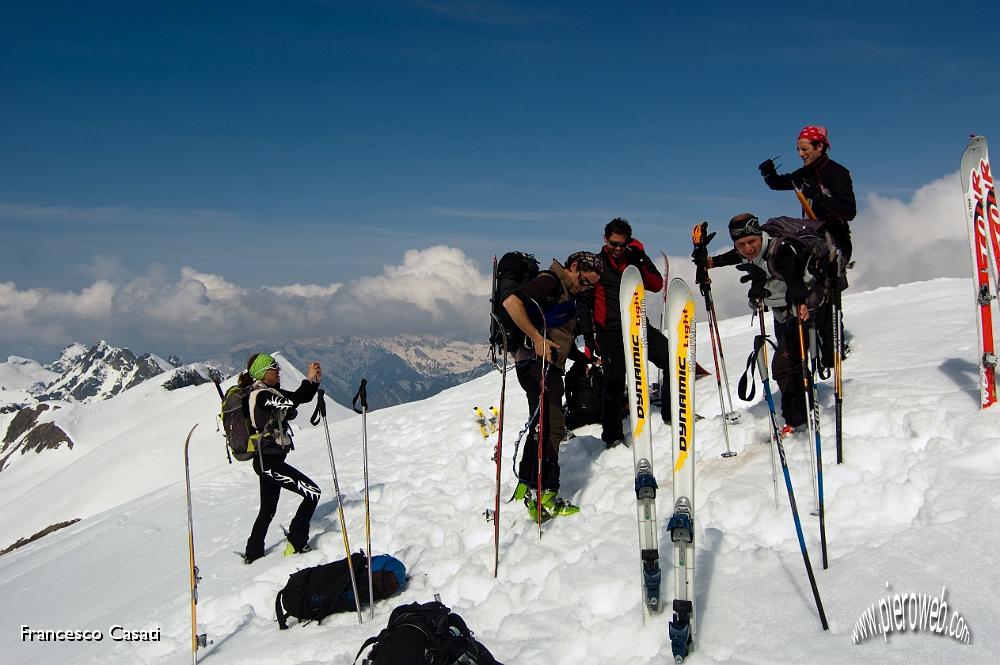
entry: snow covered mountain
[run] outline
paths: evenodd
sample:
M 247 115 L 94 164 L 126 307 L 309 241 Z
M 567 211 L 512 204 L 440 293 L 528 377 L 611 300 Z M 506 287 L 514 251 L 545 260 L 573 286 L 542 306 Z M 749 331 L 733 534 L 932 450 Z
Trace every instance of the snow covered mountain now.
M 371 410 L 422 399 L 486 373 L 492 368 L 486 360 L 486 343 L 478 344 L 432 336 L 403 336 L 384 338 L 348 336 L 296 341 L 271 341 L 239 345 L 226 354 L 207 360 L 208 364 L 218 367 L 229 375 L 244 370 L 247 356 L 262 348 L 276 348 L 295 365 L 305 368 L 310 361 L 318 360 L 324 368 L 323 386 L 332 399 L 343 405 L 350 405 L 362 378 L 368 378 L 369 405 Z
M 75 344 L 66 348 L 60 357 L 48 368 L 61 374 L 59 378 L 47 386 L 38 397 L 39 401 L 66 400 L 86 403 L 104 400 L 174 367 L 160 357 L 150 354 L 135 355 L 130 349 L 114 347 L 102 340 L 92 347 L 81 352 L 81 345 Z
M 256 511 L 257 480 L 248 465 L 227 465 L 213 423 L 217 406 L 210 384 L 165 391 L 150 380 L 105 402 L 74 405 L 64 424 L 78 445 L 22 459 L 1 475 L 0 547 L 50 526 L 76 521 L 0 557 L 0 651 L 10 662 L 167 664 L 190 659 L 190 614 L 182 441 L 192 424 L 192 486 L 196 549 L 202 577 L 197 623 L 214 643 L 199 653 L 202 663 L 349 665 L 363 640 L 380 632 L 395 604 L 430 600 L 435 593 L 460 613 L 502 663 L 646 665 L 671 662 L 666 614 L 642 616 L 631 450 L 605 449 L 592 425 L 562 446 L 562 494 L 582 506 L 581 514 L 547 523 L 541 540 L 523 505 L 502 503 L 499 578 L 493 574 L 493 527 L 482 516 L 493 500 L 492 442 L 483 442 L 469 407 L 496 403 L 501 378 L 494 372 L 419 402 L 384 409 L 368 415 L 373 549 L 398 556 L 409 566 L 410 583 L 400 596 L 377 604 L 373 623 L 348 613 L 279 633 L 274 621 L 274 596 L 294 570 L 344 557 L 323 427 L 308 427 L 305 411 L 297 419 L 296 450 L 288 461 L 318 481 L 324 493 L 313 521 L 312 553 L 283 559 L 279 523 L 287 523 L 298 501 L 282 497 L 264 558 L 247 567 L 231 552 L 242 548 Z M 781 479 L 775 499 L 768 439 L 768 412 L 760 390 L 729 434 L 736 458 L 723 458 L 722 420 L 714 381 L 698 381 L 696 534 L 696 649 L 686 663 L 709 663 L 996 663 L 1000 609 L 992 563 L 1000 543 L 1000 409 L 979 410 L 972 286 L 968 280 L 945 279 L 847 296 L 844 316 L 855 343 L 845 366 L 844 464 L 834 464 L 831 382 L 820 385 L 829 570 L 821 569 L 809 471 L 809 441 L 797 434 L 785 449 L 830 631 L 820 630 Z M 352 547 L 364 542 L 360 417 L 331 422 L 330 430 Z M 670 498 L 669 429 L 653 417 L 664 594 L 669 602 L 673 586 L 669 535 L 665 530 Z M 746 316 L 719 322 L 732 377 L 739 376 L 757 326 Z M 946 597 L 945 634 L 908 628 L 909 594 Z M 522 392 L 509 380 L 502 491 L 511 492 L 514 434 L 528 416 Z M 36 630 L 100 630 L 106 637 L 100 642 L 23 640 L 21 626 Z M 868 614 L 876 627 L 896 625 L 894 604 L 903 597 L 904 628 L 862 639 L 857 622 Z M 113 624 L 161 633 L 155 642 L 114 642 L 106 634 Z M 948 622 L 960 618 L 972 633 L 969 645 L 948 636 Z M 711 368 L 707 325 L 699 327 L 700 363 Z

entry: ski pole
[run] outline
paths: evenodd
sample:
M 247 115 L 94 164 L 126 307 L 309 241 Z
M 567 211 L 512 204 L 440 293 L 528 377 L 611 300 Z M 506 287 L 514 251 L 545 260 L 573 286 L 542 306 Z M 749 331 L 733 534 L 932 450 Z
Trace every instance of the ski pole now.
M 842 319 L 842 300 L 840 288 L 840 281 L 842 266 L 841 259 L 838 253 L 837 264 L 837 284 L 834 285 L 833 304 L 832 310 L 833 316 L 834 375 L 835 383 L 835 427 L 837 464 L 841 464 L 843 460 L 842 441 L 842 419 L 843 397 L 842 370 L 843 348 Z
M 700 279 L 698 279 L 699 288 L 704 298 L 708 315 L 709 330 L 716 372 L 716 380 L 720 403 L 720 407 L 723 417 L 723 427 L 726 452 L 721 456 L 727 458 L 737 455 L 731 449 L 727 422 L 734 421 L 731 394 L 729 398 L 729 412 L 727 406 L 722 383 L 724 375 L 726 384 L 725 393 L 729 393 L 729 383 L 724 364 L 724 358 L 721 351 L 721 342 L 715 317 L 714 301 L 711 292 L 711 281 L 708 277 L 706 269 L 700 268 L 699 273 Z M 708 223 L 703 222 L 694 226 L 692 230 L 692 242 L 697 247 L 707 247 L 708 243 L 715 234 L 705 235 Z M 722 360 L 720 365 L 720 356 Z
M 351 581 L 359 623 L 363 622 L 360 597 L 358 591 L 354 570 L 345 518 L 343 510 L 343 501 L 339 486 L 326 413 L 324 390 L 320 388 L 317 392 L 317 407 L 310 419 L 310 423 L 315 427 L 322 419 L 323 423 L 337 502 L 338 513 Z
M 362 419 L 363 463 L 366 544 L 368 563 L 368 578 L 370 613 L 370 618 L 374 620 L 374 602 L 372 568 L 371 527 L 370 511 L 367 438 L 366 416 L 368 408 L 367 398 L 366 379 L 362 378 L 359 389 L 352 401 L 352 406 L 357 413 L 361 413 Z M 358 412 L 357 405 L 360 400 L 362 409 Z
M 759 317 L 760 334 L 755 337 L 752 351 L 747 360 L 747 366 L 738 386 L 740 398 L 746 401 L 753 400 L 755 393 L 755 384 L 753 374 L 755 364 L 763 381 L 768 374 L 765 357 L 761 355 L 761 348 L 767 344 L 773 344 L 767 336 L 763 314 L 762 311 Z M 777 456 L 776 438 L 780 438 L 780 429 L 777 425 L 777 416 L 773 406 L 769 404 L 771 421 L 773 426 L 770 431 L 770 444 L 773 491 L 776 511 L 778 509 Z M 753 317 L 758 315 L 755 309 Z M 762 301 L 758 301 L 763 308 Z
M 815 441 L 816 453 L 816 468 L 819 504 L 818 509 L 821 548 L 823 569 L 828 569 L 827 544 L 825 522 L 825 509 L 822 454 L 819 419 L 819 406 L 816 397 L 816 383 L 815 378 L 818 372 L 819 357 L 817 343 L 816 327 L 812 324 L 809 328 L 809 352 L 811 356 L 810 367 L 810 384 L 812 388 L 813 412 L 816 425 Z
M 502 453 L 503 429 L 505 410 L 505 387 L 508 364 L 507 349 L 507 337 L 495 315 L 491 313 L 491 317 L 496 323 L 501 331 L 503 362 L 502 368 L 498 368 L 501 373 L 501 384 L 499 404 L 497 440 L 494 450 L 494 459 L 496 466 L 496 488 L 493 514 L 492 518 L 494 522 L 494 577 L 498 577 L 500 526 L 500 500 Z
M 821 599 L 809 558 L 795 499 L 794 492 L 777 422 L 776 412 L 773 396 L 770 389 L 769 374 L 767 370 L 767 356 L 766 344 L 761 345 L 763 353 L 762 381 L 766 399 L 769 407 L 773 440 L 778 451 L 796 532 L 811 588 L 817 608 L 823 630 L 829 629 Z M 763 317 L 763 301 L 758 301 L 758 308 L 761 319 L 761 329 L 764 330 Z
M 818 415 L 815 410 L 815 397 L 809 369 L 809 356 L 805 341 L 804 325 L 802 319 L 797 316 L 799 312 L 795 311 L 799 343 L 800 359 L 804 395 L 806 402 L 808 436 L 810 440 L 818 441 L 818 423 L 815 418 Z M 809 446 L 814 502 L 816 510 L 820 510 L 819 493 L 817 479 L 816 454 L 813 448 Z
M 545 409 L 546 385 L 548 374 L 548 350 L 544 343 L 547 338 L 547 323 L 544 311 L 536 301 L 532 301 L 541 313 L 542 325 L 542 354 L 541 358 L 538 430 L 537 472 L 536 489 L 536 514 L 539 538 L 542 536 L 542 496 L 544 439 L 548 434 Z

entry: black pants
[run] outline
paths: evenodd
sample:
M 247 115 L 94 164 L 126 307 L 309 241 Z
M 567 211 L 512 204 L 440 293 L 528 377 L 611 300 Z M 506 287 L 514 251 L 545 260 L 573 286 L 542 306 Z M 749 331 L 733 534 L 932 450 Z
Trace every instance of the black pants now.
M 258 558 L 264 554 L 264 542 L 267 530 L 276 510 L 281 489 L 286 489 L 303 497 L 289 527 L 288 541 L 297 549 L 301 549 L 308 541 L 310 520 L 318 504 L 321 492 L 317 484 L 299 471 L 285 462 L 285 455 L 259 455 L 253 458 L 253 468 L 259 477 L 260 499 L 260 509 L 246 545 L 246 557 L 251 558 Z M 263 458 L 263 470 L 260 466 Z
M 798 326 L 798 319 L 789 314 L 781 324 L 775 318 L 774 325 L 777 349 L 772 363 L 772 373 L 781 394 L 781 406 L 782 416 L 786 424 L 793 427 L 798 427 L 806 423 L 806 400 L 802 372 L 802 362 Z M 808 344 L 808 330 L 804 330 L 806 346 Z
M 542 458 L 542 490 L 558 490 L 560 485 L 559 448 L 566 431 L 562 405 L 564 385 L 562 373 L 558 366 L 548 364 L 548 374 L 545 386 L 545 401 L 541 421 L 537 429 L 533 426 L 529 431 L 518 468 L 518 479 L 532 488 L 536 488 L 538 471 L 538 446 L 539 436 L 544 443 Z M 541 361 L 537 357 L 517 363 L 516 372 L 518 380 L 527 397 L 529 414 L 535 414 L 539 404 L 541 391 Z
M 598 331 L 596 337 L 601 356 L 604 379 L 604 388 L 601 419 L 602 425 L 602 440 L 606 443 L 610 444 L 624 437 L 622 423 L 623 407 L 626 402 L 626 361 L 621 329 Z M 647 339 L 649 360 L 657 367 L 665 371 L 663 384 L 660 389 L 663 398 L 661 414 L 664 422 L 670 422 L 670 389 L 668 373 L 670 365 L 668 341 L 662 332 L 649 325 L 647 320 Z

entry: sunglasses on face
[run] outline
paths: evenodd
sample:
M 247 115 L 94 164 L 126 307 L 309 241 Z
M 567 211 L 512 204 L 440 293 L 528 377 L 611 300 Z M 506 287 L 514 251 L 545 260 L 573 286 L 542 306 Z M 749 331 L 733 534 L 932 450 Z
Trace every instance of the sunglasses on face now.
M 631 238 L 623 242 L 618 242 L 610 240 L 606 240 L 608 245 L 613 248 L 626 248 L 631 242 Z

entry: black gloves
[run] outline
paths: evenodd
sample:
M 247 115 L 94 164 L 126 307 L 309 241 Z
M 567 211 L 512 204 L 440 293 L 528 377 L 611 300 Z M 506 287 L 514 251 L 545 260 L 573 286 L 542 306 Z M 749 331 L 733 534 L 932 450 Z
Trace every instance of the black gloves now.
M 746 274 L 740 278 L 740 283 L 745 283 L 750 282 L 750 288 L 748 292 L 748 298 L 754 302 L 762 300 L 771 295 L 771 293 L 765 286 L 767 279 L 767 275 L 765 271 L 757 265 L 750 263 L 741 263 L 735 267 Z
M 692 234 L 694 244 L 694 248 L 691 254 L 692 260 L 698 268 L 707 268 L 708 251 L 707 249 L 708 245 L 715 236 L 716 232 L 707 233 L 708 222 L 702 222 L 700 225 L 696 226 Z
M 640 268 L 647 265 L 653 265 L 652 261 L 645 251 L 642 243 L 638 239 L 633 239 L 625 250 L 625 257 L 628 264 L 633 265 Z
M 777 169 L 772 159 L 768 159 L 761 163 L 758 167 L 762 177 L 767 178 L 771 177 L 777 174 Z
M 697 268 L 707 268 L 708 252 L 707 247 L 704 245 L 695 245 L 691 255 L 693 261 Z
M 808 296 L 808 292 L 804 284 L 801 280 L 791 280 L 786 283 L 786 302 L 788 306 L 793 307 L 805 303 Z

